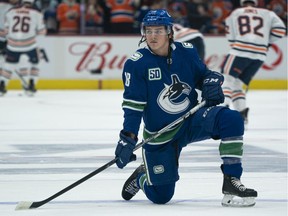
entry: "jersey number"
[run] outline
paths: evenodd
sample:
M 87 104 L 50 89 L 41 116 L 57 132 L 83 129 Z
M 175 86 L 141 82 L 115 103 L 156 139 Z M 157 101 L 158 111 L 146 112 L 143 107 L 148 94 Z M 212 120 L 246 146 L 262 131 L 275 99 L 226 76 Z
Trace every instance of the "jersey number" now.
M 15 22 L 15 23 L 12 28 L 12 31 L 15 32 L 29 32 L 30 26 L 30 17 L 26 17 L 14 16 L 13 19 Z
M 260 32 L 260 30 L 263 26 L 263 19 L 260 17 L 252 16 L 254 17 L 244 16 L 239 16 L 238 19 L 239 31 L 241 35 L 246 35 L 244 34 L 252 33 L 262 37 L 264 36 L 263 33 Z M 252 26 L 253 23 L 256 26 Z
M 131 74 L 127 72 L 123 73 L 125 74 L 125 86 L 129 87 L 130 85 Z

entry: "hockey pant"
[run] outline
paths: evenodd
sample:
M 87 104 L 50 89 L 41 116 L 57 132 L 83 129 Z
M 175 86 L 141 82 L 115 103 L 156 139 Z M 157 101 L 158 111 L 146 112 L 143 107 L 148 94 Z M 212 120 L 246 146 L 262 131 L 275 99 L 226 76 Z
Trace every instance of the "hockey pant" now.
M 239 112 L 220 106 L 216 106 L 214 107 L 206 107 L 202 108 L 193 115 L 186 119 L 180 130 L 178 132 L 174 140 L 164 145 L 154 146 L 148 144 L 144 146 L 143 155 L 144 161 L 146 168 L 146 173 L 138 177 L 138 185 L 144 192 L 149 200 L 157 204 L 164 204 L 171 200 L 174 194 L 176 181 L 179 179 L 178 172 L 178 159 L 181 152 L 182 148 L 191 143 L 212 138 L 215 139 L 222 139 L 219 148 L 220 155 L 223 160 L 223 164 L 222 166 L 224 174 L 240 178 L 242 171 L 242 165 L 241 160 L 243 152 L 243 142 L 242 138 L 244 131 L 244 122 Z
M 146 176 L 145 181 L 146 185 L 144 186 L 148 190 L 144 189 L 145 193 L 149 200 L 155 203 L 159 204 L 163 204 L 167 202 L 172 198 L 174 194 L 175 182 L 179 179 L 178 170 L 178 159 L 180 151 L 179 147 L 177 142 L 170 142 L 163 145 L 146 145 L 143 149 L 142 153 L 144 162 L 146 169 Z

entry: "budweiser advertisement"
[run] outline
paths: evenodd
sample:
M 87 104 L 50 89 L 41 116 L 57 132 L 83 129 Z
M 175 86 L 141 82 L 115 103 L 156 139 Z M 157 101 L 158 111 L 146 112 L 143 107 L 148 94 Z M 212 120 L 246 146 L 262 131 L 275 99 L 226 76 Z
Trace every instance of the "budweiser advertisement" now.
M 99 79 L 103 80 L 108 79 L 121 79 L 122 69 L 126 59 L 133 54 L 138 47 L 140 37 L 136 36 L 69 36 L 48 36 L 43 38 L 39 38 L 39 45 L 41 56 L 40 71 L 41 69 L 41 78 L 54 79 Z M 287 80 L 287 37 L 280 40 L 271 46 L 265 63 L 261 69 L 254 78 L 262 80 L 276 79 Z M 229 45 L 225 37 L 205 36 L 206 52 L 205 62 L 209 68 L 216 71 L 220 71 L 221 66 L 229 50 Z

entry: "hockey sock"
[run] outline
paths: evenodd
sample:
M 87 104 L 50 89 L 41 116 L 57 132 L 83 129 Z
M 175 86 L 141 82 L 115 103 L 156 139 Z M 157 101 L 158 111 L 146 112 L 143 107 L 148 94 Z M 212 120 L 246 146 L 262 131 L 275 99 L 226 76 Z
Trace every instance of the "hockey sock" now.
M 238 137 L 234 137 L 222 139 L 219 148 L 219 152 L 223 161 L 223 165 L 221 167 L 223 173 L 230 176 L 240 179 L 243 170 L 241 160 L 242 162 L 243 148 L 243 138 L 244 137 L 240 136 Z
M 243 171 L 241 160 L 242 159 L 234 158 L 222 158 L 223 160 L 223 164 L 221 165 L 221 169 L 223 173 L 223 174 L 238 178 L 239 179 L 240 179 Z M 230 160 L 238 161 L 238 163 L 229 164 L 231 163 L 226 161 L 232 161 Z
M 237 137 L 239 138 L 234 138 L 226 139 L 222 140 L 220 144 L 219 149 L 220 154 L 223 161 L 223 166 L 222 164 L 221 168 L 224 174 L 231 176 L 236 177 L 240 179 L 243 170 L 241 161 L 243 152 L 243 142 L 242 137 Z
M 141 189 L 142 189 L 145 194 L 144 185 L 147 184 L 147 182 L 146 184 L 147 178 L 146 173 L 142 174 L 144 173 L 140 174 L 140 176 L 138 176 L 137 181 L 137 186 Z

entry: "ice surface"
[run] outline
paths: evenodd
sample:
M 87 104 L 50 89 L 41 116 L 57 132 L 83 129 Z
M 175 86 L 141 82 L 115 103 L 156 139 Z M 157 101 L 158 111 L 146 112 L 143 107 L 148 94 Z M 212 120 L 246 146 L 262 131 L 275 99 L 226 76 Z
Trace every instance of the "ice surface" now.
M 245 185 L 256 189 L 259 195 L 256 205 L 251 208 L 225 208 L 221 206 L 221 199 L 222 175 L 219 168 L 221 161 L 218 155 L 218 141 L 209 140 L 191 144 L 184 149 L 180 161 L 180 176 L 173 199 L 167 205 L 156 205 L 149 202 L 141 191 L 129 202 L 121 200 L 121 191 L 123 183 L 141 161 L 141 152 L 137 150 L 138 160 L 129 164 L 125 169 L 120 170 L 114 165 L 48 203 L 36 209 L 19 211 L 14 210 L 19 201 L 40 201 L 49 197 L 95 170 L 113 159 L 114 151 L 119 131 L 122 126 L 122 112 L 121 108 L 122 96 L 122 91 L 44 91 L 40 90 L 35 97 L 27 97 L 22 95 L 21 91 L 9 91 L 6 96 L 0 98 L 0 216 L 80 216 L 113 215 L 134 216 L 147 215 L 152 216 L 156 215 L 223 216 L 287 216 L 287 91 L 249 91 L 247 95 L 247 102 L 250 108 L 249 125 L 245 135 L 245 145 L 243 162 L 244 170 L 242 181 Z

